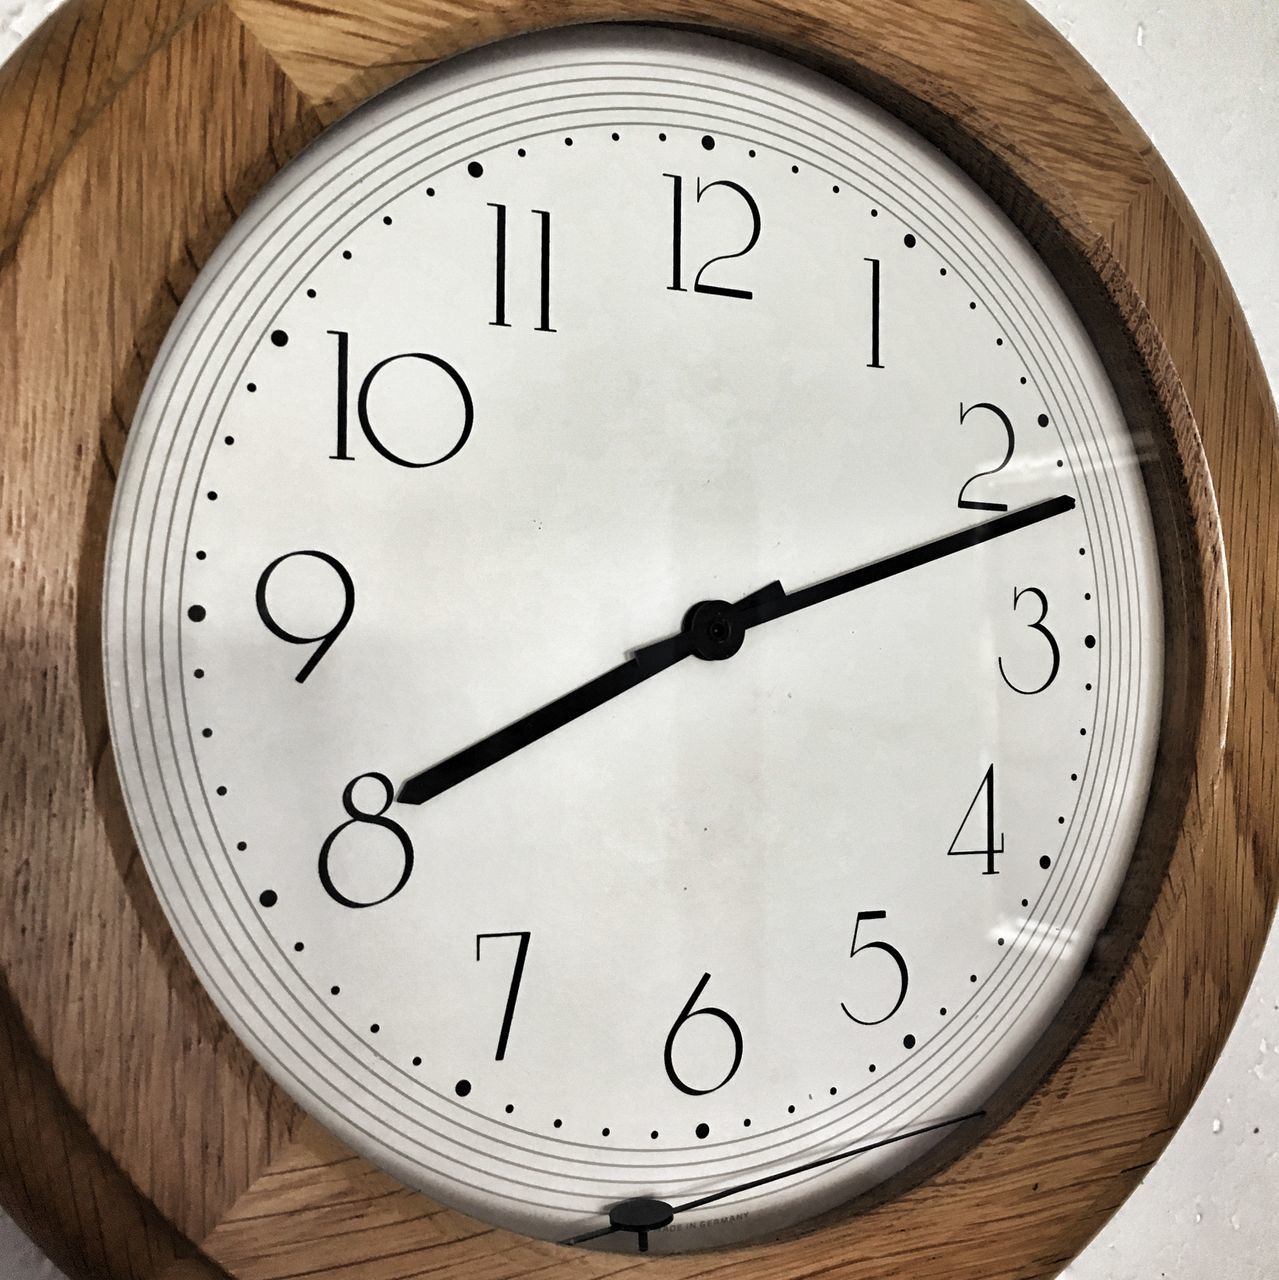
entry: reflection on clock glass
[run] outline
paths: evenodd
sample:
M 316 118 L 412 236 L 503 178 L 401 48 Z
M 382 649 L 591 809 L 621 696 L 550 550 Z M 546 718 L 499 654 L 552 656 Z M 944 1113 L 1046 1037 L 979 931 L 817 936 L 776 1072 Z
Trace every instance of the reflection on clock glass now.
M 910 130 L 835 83 L 727 41 L 641 28 L 601 28 L 503 44 L 415 77 L 331 129 L 264 190 L 205 269 L 171 329 L 137 413 L 116 500 L 107 565 L 105 656 L 116 755 L 138 841 L 173 928 L 216 1004 L 277 1081 L 349 1144 L 409 1184 L 489 1222 L 594 1248 L 664 1252 L 758 1238 L 872 1189 L 983 1108 L 1060 1011 L 1116 898 L 1143 814 L 1159 722 L 1162 642 L 1157 554 L 1134 442 L 1086 333 L 1046 268 L 985 194 Z

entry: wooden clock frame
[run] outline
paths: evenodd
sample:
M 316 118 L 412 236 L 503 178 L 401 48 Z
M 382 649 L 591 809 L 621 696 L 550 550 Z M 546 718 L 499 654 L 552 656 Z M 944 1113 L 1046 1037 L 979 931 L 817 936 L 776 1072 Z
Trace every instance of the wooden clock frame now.
M 5 682 L 0 741 L 0 1201 L 69 1274 L 139 1280 L 262 1280 L 298 1275 L 374 1280 L 427 1275 L 493 1280 L 538 1274 L 589 1280 L 629 1270 L 657 1280 L 703 1277 L 973 1280 L 1055 1276 L 1127 1196 L 1187 1112 L 1239 1010 L 1276 907 L 1276 672 L 1279 668 L 1279 422 L 1239 306 L 1197 220 L 1147 139 L 1087 65 L 1021 0 L 106 0 L 71 0 L 0 73 L 0 500 L 5 540 L 0 625 Z M 646 20 L 710 29 L 780 51 L 851 84 L 942 147 L 1001 204 L 1053 269 L 1090 329 L 1142 444 L 1164 575 L 1167 641 L 1164 716 L 1156 779 L 1132 874 L 1074 998 L 991 1115 L 978 1142 L 941 1150 L 897 1186 L 777 1240 L 718 1252 L 662 1258 L 572 1250 L 484 1227 L 407 1190 L 342 1148 L 267 1080 L 203 994 L 171 935 L 133 845 L 110 755 L 99 656 L 101 567 L 112 490 L 128 425 L 161 338 L 202 263 L 256 190 L 322 128 L 382 88 L 439 59 L 513 33 L 600 20 Z

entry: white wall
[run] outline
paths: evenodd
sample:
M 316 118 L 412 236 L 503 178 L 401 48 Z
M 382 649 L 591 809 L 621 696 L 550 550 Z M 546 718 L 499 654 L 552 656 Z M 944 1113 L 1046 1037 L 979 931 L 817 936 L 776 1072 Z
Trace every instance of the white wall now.
M 1097 68 L 1151 136 L 1195 205 L 1239 293 L 1274 387 L 1279 385 L 1279 4 L 1274 0 L 1031 0 Z M 1268 1280 L 1278 1274 L 1279 1215 L 1279 942 L 1272 940 L 1237 1027 L 1203 1094 L 1166 1153 L 1125 1207 L 1065 1274 L 1066 1280 Z M 0 1212 L 0 1276 L 8 1280 L 56 1280 L 59 1274 Z M 0 59 L 7 55 L 56 0 L 0 0 Z

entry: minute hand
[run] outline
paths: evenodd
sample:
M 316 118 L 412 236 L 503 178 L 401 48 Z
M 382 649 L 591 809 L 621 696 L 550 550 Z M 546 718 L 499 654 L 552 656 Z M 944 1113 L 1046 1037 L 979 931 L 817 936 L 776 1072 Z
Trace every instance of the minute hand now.
M 759 598 L 735 608 L 734 617 L 743 629 L 748 629 L 935 561 L 968 548 L 1025 528 L 1074 509 L 1077 501 L 1071 495 L 1059 495 L 956 532 L 789 593 L 777 588 L 772 594 L 756 593 Z

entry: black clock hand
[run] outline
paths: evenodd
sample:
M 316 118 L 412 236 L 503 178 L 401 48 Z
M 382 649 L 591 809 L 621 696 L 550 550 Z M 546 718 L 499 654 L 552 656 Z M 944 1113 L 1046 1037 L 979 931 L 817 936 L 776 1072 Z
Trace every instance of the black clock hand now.
M 935 1122 L 918 1128 L 812 1160 L 798 1166 L 732 1186 L 675 1206 L 661 1200 L 646 1198 L 623 1201 L 609 1211 L 610 1225 L 563 1241 L 564 1245 L 578 1245 L 622 1231 L 634 1232 L 639 1237 L 638 1246 L 641 1252 L 647 1251 L 647 1234 L 670 1224 L 675 1216 L 759 1187 L 867 1153 L 899 1142 L 958 1125 L 986 1115 L 983 1109 Z
M 685 630 L 634 653 L 627 661 L 439 763 L 411 777 L 402 786 L 397 798 L 400 803 L 422 804 L 486 768 L 632 688 L 696 652 L 693 637 L 686 624 Z M 746 607 L 772 594 L 778 583 L 743 598 L 734 608 Z
M 756 601 L 740 602 L 734 609 L 737 621 L 744 630 L 776 619 L 946 557 L 968 548 L 1023 529 L 1074 509 L 1077 501 L 1070 495 L 1059 495 L 981 523 L 789 593 L 775 583 L 773 593 Z
M 688 611 L 680 633 L 634 651 L 628 661 L 405 781 L 397 798 L 402 803 L 421 804 L 693 654 L 708 661 L 728 659 L 740 649 L 746 630 L 1027 527 L 1076 508 L 1074 497 L 1062 495 L 1002 515 L 788 594 L 777 581 L 735 603 L 705 600 Z

